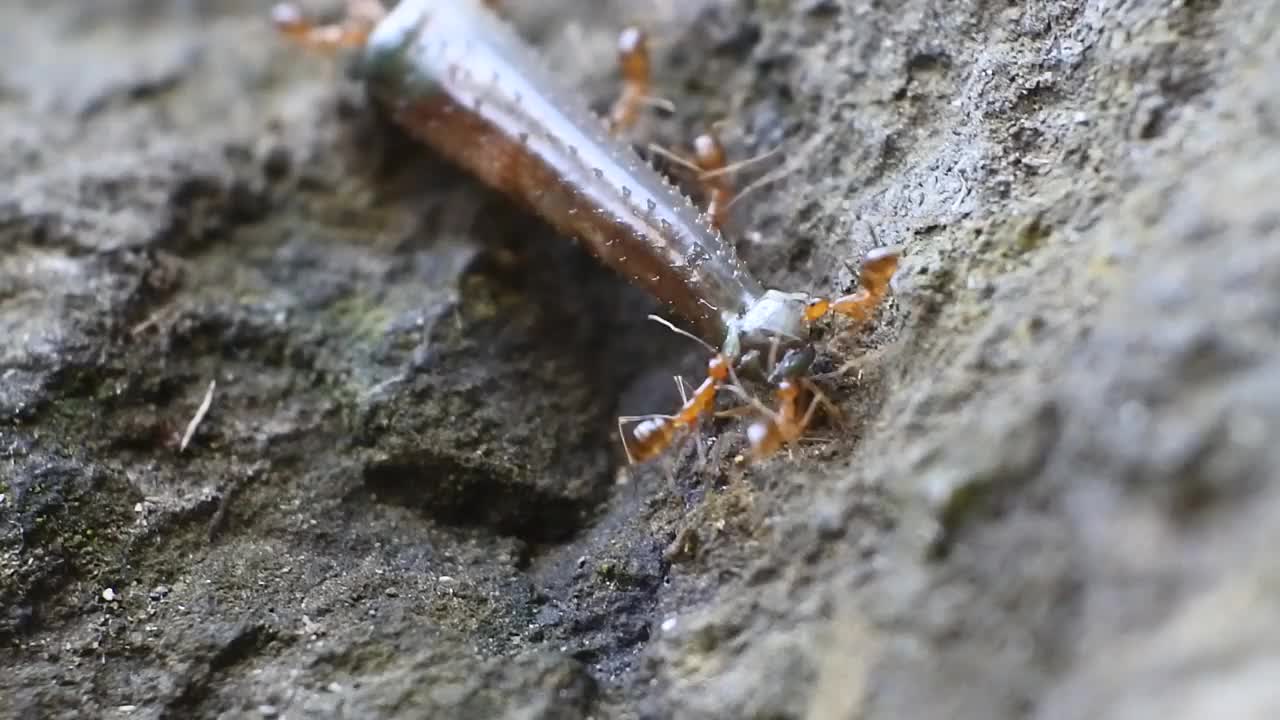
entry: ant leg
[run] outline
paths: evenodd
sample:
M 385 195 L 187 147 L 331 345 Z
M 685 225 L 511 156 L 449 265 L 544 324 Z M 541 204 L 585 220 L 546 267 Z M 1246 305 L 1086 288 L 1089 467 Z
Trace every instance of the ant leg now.
M 688 403 L 688 395 L 686 386 L 683 377 L 679 375 L 674 375 L 673 379 L 676 385 L 681 398 L 682 407 Z
M 645 104 L 650 102 L 651 87 L 651 68 L 647 37 L 643 31 L 637 27 L 628 27 L 620 35 L 618 41 L 618 55 L 623 83 L 622 92 L 611 109 L 608 124 L 611 133 L 618 134 L 632 128 L 638 120 L 641 111 Z
M 697 451 L 697 461 L 694 470 L 699 473 L 707 466 L 707 452 L 700 432 L 695 428 L 690 436 L 694 443 Z
M 843 414 L 840 410 L 821 390 L 818 385 L 809 378 L 802 378 L 801 382 L 804 388 L 813 395 L 813 403 L 811 403 L 811 407 L 815 404 L 820 404 L 828 415 L 838 424 L 843 425 Z M 805 421 L 802 425 L 807 426 L 808 421 Z
M 795 439 L 799 438 L 812 422 L 816 409 L 820 404 L 837 422 L 842 424 L 843 415 L 839 410 L 816 385 L 806 379 L 803 383 L 806 389 L 812 394 L 813 398 L 801 420 L 795 426 L 796 431 Z
M 703 185 L 707 200 L 706 212 L 715 228 L 722 228 L 728 218 L 728 211 L 733 195 L 733 188 L 728 176 L 732 169 L 728 166 L 724 149 L 718 138 L 713 133 L 709 132 L 698 136 L 694 142 L 695 161 L 700 171 L 699 180 Z
M 722 386 L 744 400 L 745 404 L 728 412 L 739 414 L 743 411 L 754 411 L 762 417 L 749 425 L 746 432 L 748 444 L 753 457 L 758 460 L 773 454 L 784 444 L 783 428 L 787 425 L 787 418 L 780 412 L 774 411 L 749 393 L 742 387 L 735 373 L 730 369 L 730 382 Z
M 850 359 L 834 370 L 810 376 L 812 379 L 823 380 L 830 378 L 836 378 L 845 376 L 855 369 L 858 371 L 854 381 L 860 381 L 863 374 L 863 367 L 867 359 L 864 355 Z
M 739 418 L 757 411 L 757 408 L 750 404 L 744 404 L 725 410 L 717 411 L 713 414 L 717 418 Z
M 733 368 L 729 366 L 729 381 L 722 384 L 721 388 L 729 391 L 744 401 L 744 405 L 726 412 L 737 413 L 743 408 L 749 408 L 767 416 L 774 416 L 773 410 L 764 404 L 744 388 Z
M 676 461 L 670 457 L 664 457 L 661 462 L 664 475 L 667 481 L 667 489 L 673 493 L 677 487 L 677 481 L 676 472 L 677 468 Z
M 620 415 L 617 420 L 617 432 L 627 458 L 629 464 L 635 463 L 627 438 L 624 428 L 624 424 L 628 419 Z
M 768 356 L 767 371 L 771 376 L 777 367 L 777 354 L 780 348 L 781 343 L 781 339 L 775 335 L 770 339 L 770 347 Z
M 386 10 L 379 0 L 347 0 L 346 15 L 342 22 L 328 25 L 317 25 L 307 18 L 297 5 L 287 2 L 278 4 L 273 8 L 272 17 L 278 32 L 302 45 L 315 50 L 331 52 L 346 48 L 357 48 L 363 46 L 373 28 L 386 15 Z
M 701 439 L 697 433 L 698 423 L 700 421 L 696 421 L 689 426 L 693 431 L 691 435 L 697 448 L 698 460 L 695 470 L 700 471 L 705 467 L 707 459 L 706 450 Z M 689 405 L 689 394 L 682 376 L 676 375 L 674 379 L 680 394 L 683 407 Z M 721 416 L 719 412 L 715 412 L 712 416 L 717 417 Z
M 617 420 L 616 430 L 617 429 L 619 439 L 621 443 L 629 465 L 635 462 L 631 452 L 624 428 L 624 418 L 620 416 Z
M 808 405 L 804 414 L 799 421 L 784 429 L 786 443 L 788 447 L 789 457 L 794 457 L 792 453 L 792 445 L 802 439 L 805 432 L 815 416 L 818 406 L 822 406 L 839 417 L 839 412 L 835 407 L 817 387 L 806 381 L 805 386 L 813 394 L 813 398 Z

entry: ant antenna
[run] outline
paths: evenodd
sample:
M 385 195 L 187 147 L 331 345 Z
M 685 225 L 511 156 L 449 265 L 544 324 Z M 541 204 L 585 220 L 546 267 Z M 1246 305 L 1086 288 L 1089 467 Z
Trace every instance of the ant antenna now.
M 693 340 L 701 345 L 714 355 L 718 352 L 717 350 L 704 340 L 686 331 L 677 327 L 665 319 L 657 315 L 649 314 L 647 318 L 662 325 L 671 331 L 677 334 Z
M 647 150 L 677 164 L 685 169 L 696 173 L 701 171 L 699 166 L 692 161 L 687 159 L 675 152 L 655 143 L 649 143 Z

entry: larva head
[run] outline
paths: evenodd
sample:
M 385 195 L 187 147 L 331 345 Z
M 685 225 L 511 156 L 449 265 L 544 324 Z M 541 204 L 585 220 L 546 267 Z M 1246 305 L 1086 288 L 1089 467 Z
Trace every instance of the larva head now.
M 725 354 L 735 359 L 752 350 L 762 353 L 782 352 L 807 345 L 809 341 L 808 324 L 806 320 L 806 309 L 809 297 L 802 293 L 786 293 L 772 289 L 765 292 L 731 323 L 724 347 Z

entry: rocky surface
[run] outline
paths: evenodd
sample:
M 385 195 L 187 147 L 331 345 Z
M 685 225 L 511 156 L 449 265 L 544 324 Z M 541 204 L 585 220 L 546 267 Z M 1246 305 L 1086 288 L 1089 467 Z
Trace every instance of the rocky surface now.
M 644 317 L 654 306 L 551 232 L 390 129 L 335 63 L 299 53 L 270 32 L 266 2 L 12 2 L 0 14 L 0 445 L 0 715 L 7 717 L 1013 718 L 1276 717 L 1277 573 L 1269 550 L 1280 526 L 1280 207 L 1280 7 L 1272 2 L 867 2 L 505 3 L 517 26 L 602 108 L 615 90 L 611 38 L 626 22 L 641 21 L 654 33 L 658 88 L 677 110 L 649 119 L 636 143 L 674 146 L 718 120 L 736 159 L 782 148 L 744 171 L 731 231 L 750 266 L 771 286 L 825 292 L 848 289 L 858 257 L 874 245 L 903 244 L 906 263 L 875 329 L 856 337 L 833 335 L 822 370 L 857 361 L 823 383 L 845 416 L 769 462 L 741 464 L 741 425 L 723 420 L 655 467 L 623 470 L 612 418 L 671 406 L 671 372 L 693 378 L 704 357 Z

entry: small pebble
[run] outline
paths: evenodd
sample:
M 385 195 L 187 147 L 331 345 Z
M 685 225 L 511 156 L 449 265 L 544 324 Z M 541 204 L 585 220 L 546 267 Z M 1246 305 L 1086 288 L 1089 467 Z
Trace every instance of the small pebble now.
M 814 514 L 813 523 L 819 537 L 824 540 L 833 540 L 838 539 L 846 533 L 847 528 L 843 514 L 840 510 L 834 507 L 823 506 Z
M 275 145 L 266 151 L 262 161 L 264 173 L 271 179 L 278 180 L 286 176 L 290 171 L 292 164 L 292 158 L 289 148 L 282 145 Z
M 101 594 L 102 599 L 108 602 L 114 602 L 117 596 L 115 592 L 112 588 L 108 587 L 103 590 Z

